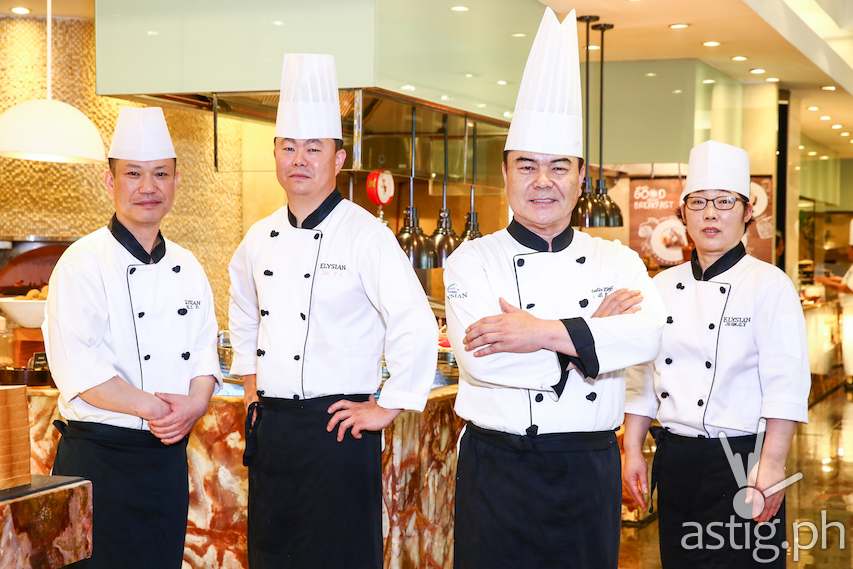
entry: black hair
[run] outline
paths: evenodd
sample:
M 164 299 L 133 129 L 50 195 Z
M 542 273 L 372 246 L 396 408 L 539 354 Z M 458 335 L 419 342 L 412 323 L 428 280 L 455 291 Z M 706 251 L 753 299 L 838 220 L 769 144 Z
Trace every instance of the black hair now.
M 108 158 L 108 165 L 111 172 L 112 172 L 113 176 L 115 176 L 115 164 L 117 159 L 113 158 Z M 176 170 L 177 159 L 173 157 L 173 163 Z
M 343 149 L 344 147 L 344 143 L 343 139 L 334 138 L 334 142 L 335 150 L 336 152 Z M 283 137 L 274 137 L 274 144 L 278 139 Z
M 504 150 L 503 153 L 503 161 L 504 165 L 507 165 L 508 155 L 512 150 Z M 583 167 L 585 162 L 583 158 L 579 157 L 574 157 L 579 160 L 579 169 Z

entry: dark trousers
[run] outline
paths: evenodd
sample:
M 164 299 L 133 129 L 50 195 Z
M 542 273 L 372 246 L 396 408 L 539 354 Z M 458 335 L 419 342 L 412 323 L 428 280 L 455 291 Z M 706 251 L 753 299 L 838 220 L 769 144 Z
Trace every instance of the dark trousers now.
M 382 569 L 383 563 L 381 504 L 381 432 L 363 432 L 361 440 L 354 439 L 348 431 L 343 442 L 336 442 L 337 429 L 330 433 L 325 430 L 331 417 L 326 410 L 337 400 L 367 401 L 368 395 L 339 395 L 303 400 L 291 400 L 261 397 L 255 421 L 246 434 L 249 466 L 249 562 L 252 569 Z
M 663 569 L 785 569 L 786 552 L 781 545 L 786 536 L 785 505 L 784 500 L 777 515 L 769 522 L 758 524 L 742 517 L 736 512 L 733 501 L 740 488 L 719 439 L 686 437 L 675 435 L 662 430 L 656 432 L 657 449 L 653 466 L 653 486 L 657 485 L 660 537 L 660 550 Z M 746 472 L 745 458 L 753 452 L 756 435 L 727 438 L 733 453 L 740 454 Z
M 182 565 L 189 499 L 186 451 L 187 439 L 167 447 L 148 431 L 118 427 L 96 423 L 69 421 L 67 425 L 59 420 L 55 424 L 62 434 L 53 468 L 53 474 L 77 476 L 93 481 L 93 554 L 91 558 L 71 565 L 74 569 L 179 569 Z
M 620 454 L 614 432 L 568 433 L 521 436 L 485 430 L 469 423 L 461 441 L 457 474 L 454 569 L 617 569 L 621 518 L 621 473 Z

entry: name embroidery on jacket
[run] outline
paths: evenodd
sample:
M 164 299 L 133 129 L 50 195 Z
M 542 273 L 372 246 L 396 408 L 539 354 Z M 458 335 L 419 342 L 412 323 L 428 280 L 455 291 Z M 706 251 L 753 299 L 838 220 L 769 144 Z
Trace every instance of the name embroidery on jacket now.
M 723 325 L 729 327 L 746 327 L 751 321 L 751 317 L 744 317 L 728 316 L 724 316 L 723 319 Z
M 613 286 L 605 286 L 603 287 L 597 287 L 591 291 L 593 296 L 597 298 L 603 298 L 613 291 L 615 287 Z
M 453 299 L 466 299 L 468 295 L 467 292 L 461 291 L 456 283 L 451 283 L 446 290 L 446 297 Z
M 191 310 L 200 309 L 201 305 L 201 301 L 199 300 L 187 299 L 185 301 L 185 305 L 187 309 Z
M 346 264 L 330 263 L 320 263 L 319 269 L 324 270 L 329 270 L 346 271 L 347 269 Z

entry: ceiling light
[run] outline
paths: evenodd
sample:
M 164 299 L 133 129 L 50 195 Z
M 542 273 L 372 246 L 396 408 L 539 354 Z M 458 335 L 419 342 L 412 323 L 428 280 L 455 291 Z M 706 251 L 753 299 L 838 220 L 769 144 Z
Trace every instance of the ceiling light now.
M 839 130 L 843 128 L 843 125 L 839 123 L 835 123 L 837 124 L 833 124 L 831 128 L 834 130 Z
M 672 23 L 674 24 L 670 24 L 669 28 L 673 30 L 680 30 L 687 29 L 690 25 L 686 23 Z
M 852 143 L 853 145 L 853 139 L 852 139 L 849 141 L 851 145 Z
M 647 77 L 652 78 L 657 76 L 657 74 L 653 72 L 649 72 L 644 75 Z
M 737 55 L 736 56 L 731 57 L 732 61 L 739 62 L 743 62 L 748 60 L 747 56 Z
M 750 73 L 754 75 L 761 75 L 765 73 L 765 69 L 761 68 L 752 68 L 751 70 L 750 68 Z
M 706 41 L 701 44 L 705 47 L 718 47 L 722 44 L 718 41 L 712 41 Z
M 469 7 L 462 5 L 458 5 L 450 8 L 451 11 L 460 13 L 469 11 Z
M 159 35 L 159 32 L 156 30 L 149 30 L 145 33 L 150 37 L 154 37 Z
M 800 150 L 804 150 L 805 148 L 805 146 L 803 145 L 799 145 L 798 148 Z
M 412 92 L 416 90 L 415 86 L 414 86 L 410 84 L 405 84 L 400 87 L 401 90 L 406 91 Z
M 672 93 L 678 95 L 676 94 L 681 94 L 683 91 L 680 89 L 675 89 L 677 90 L 673 90 Z
M 843 137 L 848 137 L 850 136 L 850 132 L 846 131 L 839 134 Z
M 765 79 L 766 82 L 771 83 L 776 83 L 780 82 L 780 79 L 777 77 L 769 77 Z
M 816 112 L 820 109 L 819 108 L 818 106 L 809 106 L 807 111 Z
M 706 79 L 702 81 L 703 84 L 708 85 L 712 85 L 716 83 L 716 81 L 712 79 Z
M 833 85 L 825 85 L 827 86 L 823 86 L 820 88 L 824 91 L 832 92 L 836 91 L 836 87 Z
M 473 78 L 474 76 L 473 74 L 469 72 L 470 73 L 465 73 L 465 77 L 468 78 Z
M 829 121 L 831 120 L 831 116 L 827 115 L 822 115 L 820 118 L 821 121 Z
M 817 155 L 817 152 L 815 151 L 809 151 L 807 155 L 812 157 Z
M 519 32 L 511 34 L 511 37 L 518 38 L 522 38 L 527 36 L 527 34 L 522 32 Z
M 507 85 L 507 81 L 500 79 L 502 80 L 498 80 L 497 83 L 500 86 L 505 86 Z
M 820 160 L 824 160 L 823 161 L 831 159 L 830 158 L 830 157 L 826 155 L 822 155 L 821 157 L 820 155 Z
M 26 15 L 30 13 L 30 9 L 27 8 L 22 6 L 16 6 L 11 9 L 11 12 L 17 15 Z
M 591 52 L 592 51 L 596 51 L 600 50 L 600 46 L 595 44 L 590 44 L 589 48 Z
M 275 26 L 283 26 L 284 22 L 280 20 L 275 20 L 271 23 Z
M 105 161 L 104 145 L 99 130 L 89 118 L 78 109 L 66 103 L 52 99 L 52 44 L 48 41 L 46 48 L 46 98 L 25 101 L 9 108 L 0 117 L 0 156 L 28 160 L 67 163 L 100 163 Z M 52 17 L 46 17 L 47 39 L 52 37 Z M 51 15 L 52 1 L 47 0 L 47 14 Z
M 504 117 L 508 119 L 511 119 L 513 115 L 514 114 L 510 111 L 505 111 L 503 114 Z
M 451 100 L 451 97 L 445 94 L 444 94 L 439 98 L 443 101 L 447 101 Z
M 487 105 L 484 103 L 480 103 L 476 105 L 478 106 L 476 107 L 481 108 L 485 108 Z

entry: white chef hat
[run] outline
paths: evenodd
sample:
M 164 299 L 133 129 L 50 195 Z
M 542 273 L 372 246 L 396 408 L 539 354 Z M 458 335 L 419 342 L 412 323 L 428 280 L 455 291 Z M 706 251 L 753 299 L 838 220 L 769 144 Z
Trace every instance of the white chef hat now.
M 274 136 L 295 139 L 320 139 L 325 138 L 342 139 L 341 119 L 335 61 L 333 55 L 323 54 L 285 54 L 284 58 L 281 82 L 281 89 Z
M 693 192 L 705 190 L 726 190 L 738 193 L 749 199 L 750 195 L 750 168 L 748 154 L 744 149 L 712 140 L 708 140 L 694 147 L 690 153 L 687 179 L 680 198 L 682 202 L 686 196 Z
M 145 161 L 158 160 L 169 158 L 177 158 L 163 112 L 161 107 L 148 107 L 142 108 L 124 107 L 120 109 L 109 152 L 108 158 Z
M 583 151 L 580 72 L 578 49 L 576 15 L 573 9 L 560 24 L 554 11 L 548 6 L 543 16 L 526 63 L 506 144 L 504 149 L 568 156 L 583 157 Z

